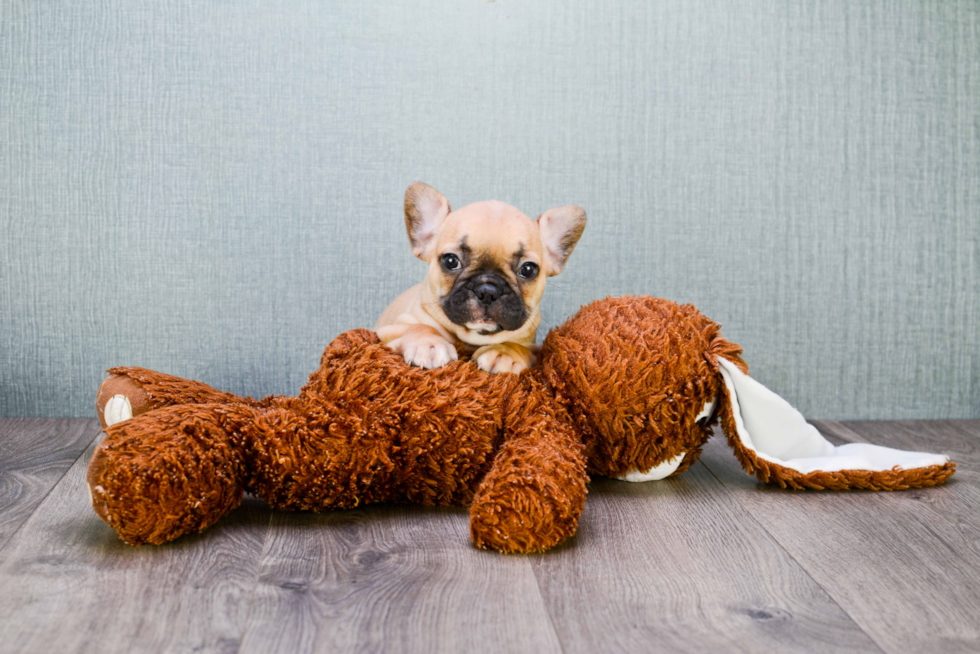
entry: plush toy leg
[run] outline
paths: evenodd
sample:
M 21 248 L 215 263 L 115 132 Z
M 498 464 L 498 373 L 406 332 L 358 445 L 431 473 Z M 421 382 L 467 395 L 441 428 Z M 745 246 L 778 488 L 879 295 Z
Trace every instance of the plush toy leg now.
M 121 539 L 132 545 L 163 543 L 185 534 L 203 530 L 239 504 L 243 496 L 246 468 L 240 434 L 253 419 L 255 410 L 245 405 L 205 404 L 161 408 L 108 427 L 106 436 L 96 449 L 88 468 L 88 483 L 95 512 L 117 531 Z
M 552 548 L 575 533 L 584 505 L 588 478 L 583 447 L 570 427 L 557 419 L 552 406 L 539 395 L 534 395 L 518 403 L 522 410 L 514 423 L 516 427 L 498 452 L 491 468 L 478 489 L 470 510 L 470 531 L 474 543 L 481 548 L 490 548 L 507 553 L 539 552 Z
M 404 501 L 428 504 L 446 503 L 420 494 L 418 488 L 409 490 L 411 475 L 405 476 L 395 453 L 397 436 L 402 426 L 396 421 L 387 422 L 373 410 L 369 399 L 352 398 L 341 406 L 322 399 L 306 404 L 297 397 L 273 401 L 273 406 L 260 411 L 253 427 L 248 452 L 252 472 L 248 489 L 271 506 L 283 510 L 305 510 L 320 511 L 350 508 L 383 501 Z
M 116 423 L 164 406 L 211 403 L 244 403 L 256 406 L 260 403 L 250 398 L 242 398 L 232 394 L 218 391 L 205 384 L 137 367 L 118 367 L 106 371 L 111 375 L 102 382 L 97 394 L 96 407 L 103 429 Z
M 856 443 L 834 447 L 791 405 L 725 359 L 719 358 L 720 371 L 724 380 L 721 407 L 722 427 L 741 464 L 750 474 L 755 473 L 760 480 L 796 489 L 844 489 L 895 490 L 941 484 L 955 472 L 955 466 L 946 455 L 904 451 L 870 444 Z

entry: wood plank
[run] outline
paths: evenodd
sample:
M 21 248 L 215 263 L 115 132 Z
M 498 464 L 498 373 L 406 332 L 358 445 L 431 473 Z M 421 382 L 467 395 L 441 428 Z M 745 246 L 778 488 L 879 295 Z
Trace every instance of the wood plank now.
M 527 558 L 477 550 L 470 542 L 465 508 L 379 507 L 325 514 L 275 514 L 273 532 L 263 565 L 249 628 L 242 642 L 242 653 L 371 651 L 428 653 L 445 652 L 560 652 L 560 648 Z
M 973 438 L 980 439 L 980 420 L 952 420 L 943 422 L 954 429 L 963 433 L 969 437 Z
M 6 544 L 101 431 L 98 421 L 90 419 L 65 419 L 10 418 L 0 420 L 0 558 Z
M 593 482 L 576 543 L 531 561 L 565 652 L 630 651 L 698 652 L 730 651 L 761 652 L 878 652 L 876 645 L 750 516 L 702 465 L 697 464 L 682 475 L 661 482 L 633 483 L 602 479 Z
M 128 548 L 92 513 L 83 481 L 91 446 L 10 538 L 0 557 L 0 651 L 340 651 L 359 649 L 405 652 L 538 650 L 545 651 L 667 650 L 672 651 L 972 651 L 977 647 L 980 541 L 980 478 L 980 420 L 946 423 L 817 423 L 833 440 L 861 440 L 951 453 L 961 466 L 947 487 L 900 493 L 794 493 L 762 486 L 743 473 L 720 438 L 708 445 L 705 461 L 677 479 L 646 484 L 594 481 L 578 538 L 553 553 L 531 557 L 509 557 L 478 551 L 469 544 L 465 509 L 380 507 L 318 515 L 274 513 L 253 500 L 207 532 L 161 547 Z M 1 440 L 4 465 L 21 470 L 65 459 L 47 446 L 14 446 L 14 438 Z M 65 422 L 81 440 L 95 422 Z M 44 441 L 37 430 L 17 442 Z
M 254 502 L 248 502 L 203 534 L 181 538 L 166 546 L 127 547 L 92 511 L 85 481 L 87 464 L 94 448 L 94 442 L 8 543 L 0 569 L 0 652 L 130 652 L 153 651 L 236 651 L 245 625 L 249 601 L 255 586 L 259 563 L 271 512 Z
M 865 441 L 907 449 L 947 452 L 959 463 L 957 474 L 943 487 L 897 492 L 793 492 L 765 486 L 745 474 L 720 436 L 710 442 L 702 460 L 739 502 L 886 652 L 980 652 L 980 474 L 980 441 L 968 435 L 966 427 L 942 423 L 845 423 L 819 422 L 817 427 L 833 441 Z

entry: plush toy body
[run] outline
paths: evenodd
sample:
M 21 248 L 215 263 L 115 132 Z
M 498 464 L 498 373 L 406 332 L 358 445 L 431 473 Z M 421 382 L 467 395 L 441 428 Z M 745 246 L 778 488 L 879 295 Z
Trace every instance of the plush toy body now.
M 190 381 L 138 368 L 115 368 L 100 390 L 98 405 L 107 433 L 90 462 L 88 480 L 95 510 L 128 544 L 161 543 L 208 527 L 251 492 L 278 509 L 323 511 L 379 502 L 470 505 L 471 535 L 477 545 L 506 552 L 546 551 L 574 534 L 584 505 L 589 473 L 642 481 L 678 474 L 696 461 L 718 418 L 743 467 L 763 480 L 786 487 L 894 489 L 942 484 L 956 469 L 945 456 L 857 444 L 834 448 L 788 404 L 749 377 L 738 346 L 723 339 L 718 326 L 691 307 L 645 296 L 596 301 L 547 336 L 536 367 L 519 375 L 484 373 L 465 360 L 432 371 L 411 367 L 366 329 L 343 333 L 326 348 L 319 367 L 297 397 L 242 398 Z

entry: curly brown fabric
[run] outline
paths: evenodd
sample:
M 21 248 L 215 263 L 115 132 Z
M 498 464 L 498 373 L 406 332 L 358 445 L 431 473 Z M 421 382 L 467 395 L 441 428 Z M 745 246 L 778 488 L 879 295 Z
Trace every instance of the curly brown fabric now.
M 617 477 L 634 470 L 642 472 L 685 452 L 678 474 L 698 460 L 703 445 L 711 433 L 709 420 L 699 424 L 695 419 L 705 404 L 714 398 L 723 384 L 717 372 L 717 359 L 720 355 L 744 368 L 740 347 L 723 339 L 719 326 L 699 313 L 694 307 L 649 297 L 622 297 L 596 301 L 582 308 L 576 316 L 547 335 L 540 354 L 542 373 L 555 392 L 558 403 L 567 411 L 585 443 L 590 473 Z
M 718 415 L 696 422 L 706 402 L 722 393 L 721 423 L 743 466 L 764 480 L 793 488 L 898 488 L 942 483 L 954 471 L 953 464 L 919 471 L 816 473 L 802 475 L 762 461 L 738 441 L 717 358 L 723 357 L 747 372 L 739 347 L 721 337 L 719 326 L 688 306 L 645 296 L 594 301 L 545 338 L 537 367 L 517 375 L 490 375 L 464 359 L 432 371 L 410 367 L 372 332 L 361 329 L 342 333 L 327 347 L 316 370 L 296 397 L 241 398 L 203 384 L 139 368 L 113 368 L 99 395 L 100 407 L 117 391 L 131 400 L 134 417 L 110 427 L 89 464 L 88 479 L 95 511 L 129 544 L 160 543 L 206 528 L 236 506 L 247 491 L 279 509 L 325 511 L 381 502 L 470 506 L 470 535 L 476 545 L 509 553 L 545 551 L 574 535 L 584 507 L 588 474 L 619 476 L 629 471 L 644 471 L 684 452 L 680 472 L 696 461 Z
M 559 417 L 550 392 L 532 375 L 521 377 L 522 387 L 510 396 L 507 409 L 508 437 L 496 455 L 492 468 L 482 482 L 470 510 L 471 537 L 477 546 L 510 553 L 545 551 L 575 534 L 585 504 L 587 476 L 584 449 L 575 431 Z
M 240 503 L 245 489 L 243 483 L 246 466 L 241 445 L 241 431 L 254 417 L 252 408 L 238 403 L 173 406 L 152 411 L 107 428 L 105 437 L 97 447 L 89 464 L 87 477 L 94 510 L 129 544 L 160 544 L 184 534 L 202 531 Z
M 252 406 L 262 406 L 262 402 L 249 397 L 242 397 L 215 389 L 201 382 L 189 380 L 137 367 L 115 367 L 106 371 L 111 375 L 125 376 L 137 382 L 147 396 L 152 409 L 175 405 L 215 403 L 243 403 Z

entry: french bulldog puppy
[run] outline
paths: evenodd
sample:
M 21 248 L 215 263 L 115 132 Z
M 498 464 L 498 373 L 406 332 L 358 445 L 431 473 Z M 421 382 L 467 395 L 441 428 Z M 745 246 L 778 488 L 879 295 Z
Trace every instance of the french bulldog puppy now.
M 549 209 L 534 221 L 514 207 L 499 201 L 477 202 L 452 211 L 446 197 L 425 183 L 415 182 L 406 191 L 404 207 L 406 225 L 413 254 L 429 264 L 426 279 L 399 296 L 383 313 L 374 327 L 381 341 L 400 353 L 409 364 L 425 368 L 437 368 L 457 359 L 457 344 L 470 353 L 480 369 L 493 373 L 519 373 L 534 363 L 535 335 L 540 322 L 539 305 L 548 277 L 560 273 L 586 226 L 586 213 L 581 207 L 572 205 Z

